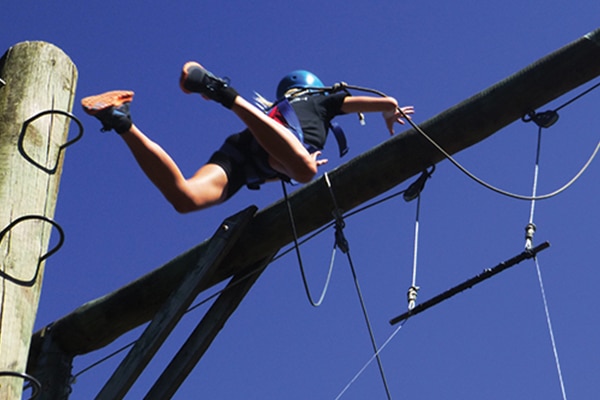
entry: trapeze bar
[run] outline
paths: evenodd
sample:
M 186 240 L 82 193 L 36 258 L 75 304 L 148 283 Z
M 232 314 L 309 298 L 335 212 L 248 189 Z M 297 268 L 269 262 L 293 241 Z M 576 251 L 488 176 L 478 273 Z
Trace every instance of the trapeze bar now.
M 487 269 L 478 275 L 416 306 L 412 309 L 390 320 L 391 325 L 398 323 L 424 311 L 457 294 L 476 285 L 477 284 L 525 260 L 535 257 L 538 252 L 550 247 L 550 242 L 545 242 L 535 247 L 524 251 L 518 255 L 490 269 Z

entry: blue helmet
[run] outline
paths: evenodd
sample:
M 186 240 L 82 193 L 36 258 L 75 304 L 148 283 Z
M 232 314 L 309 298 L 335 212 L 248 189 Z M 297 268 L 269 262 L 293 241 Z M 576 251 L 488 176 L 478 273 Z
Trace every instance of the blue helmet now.
M 291 72 L 282 78 L 278 85 L 276 94 L 278 99 L 282 98 L 289 89 L 296 88 L 321 87 L 324 87 L 324 85 L 318 77 L 312 73 L 306 70 L 296 70 Z

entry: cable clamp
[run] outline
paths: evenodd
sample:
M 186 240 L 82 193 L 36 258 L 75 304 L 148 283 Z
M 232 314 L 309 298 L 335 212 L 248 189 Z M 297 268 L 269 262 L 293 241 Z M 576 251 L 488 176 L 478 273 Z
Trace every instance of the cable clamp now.
M 419 288 L 421 287 L 415 286 L 414 285 L 409 287 L 407 294 L 408 305 L 408 309 L 409 311 L 415 308 L 418 292 Z
M 345 82 L 341 81 L 341 82 L 334 83 L 331 88 L 331 92 L 336 92 L 342 90 L 347 90 L 348 84 Z
M 403 197 L 406 202 L 409 202 L 417 198 L 423 190 L 425 186 L 426 181 L 430 178 L 435 170 L 435 164 L 433 164 L 430 172 L 426 169 L 422 172 L 421 176 L 408 187 L 404 192 Z
M 332 212 L 332 215 L 335 220 L 335 244 L 344 254 L 348 253 L 349 249 L 349 245 L 347 241 L 343 232 L 343 228 L 345 227 L 345 223 L 343 219 L 343 210 L 339 208 L 333 190 L 329 176 L 327 172 L 324 173 L 324 178 L 330 194 L 334 208 Z
M 557 112 L 553 110 L 549 110 L 541 113 L 537 113 L 534 111 L 529 111 L 526 115 L 522 117 L 522 122 L 530 122 L 532 121 L 541 128 L 548 128 L 555 124 L 559 118 L 559 116 Z
M 536 225 L 533 223 L 529 223 L 525 228 L 526 235 L 525 233 L 526 243 L 525 247 L 528 251 L 529 250 L 533 247 L 533 240 L 534 234 L 536 230 Z

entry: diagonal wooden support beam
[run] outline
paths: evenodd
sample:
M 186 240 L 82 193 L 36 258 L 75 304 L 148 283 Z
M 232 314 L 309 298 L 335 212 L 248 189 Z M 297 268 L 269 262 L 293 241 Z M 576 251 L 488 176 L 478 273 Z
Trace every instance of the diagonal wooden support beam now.
M 226 322 L 239 305 L 245 296 L 275 255 L 275 253 L 251 266 L 245 271 L 233 277 L 227 286 L 197 326 L 188 339 L 152 387 L 144 399 L 149 400 L 159 400 L 172 398 L 175 393 L 204 354 Z
M 122 362 L 96 397 L 97 400 L 116 400 L 124 397 L 177 324 L 198 294 L 202 287 L 205 280 L 210 279 L 220 266 L 222 261 L 241 235 L 256 212 L 257 208 L 252 206 L 225 220 L 210 239 L 207 244 L 207 250 L 167 300 Z

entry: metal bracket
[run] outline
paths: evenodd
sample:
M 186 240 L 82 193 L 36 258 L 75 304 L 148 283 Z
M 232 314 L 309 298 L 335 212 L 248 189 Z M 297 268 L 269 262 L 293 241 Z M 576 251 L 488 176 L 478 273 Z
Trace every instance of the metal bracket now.
M 528 112 L 525 116 L 522 117 L 522 121 L 527 123 L 532 121 L 541 128 L 549 128 L 557 122 L 559 118 L 559 114 L 554 110 L 548 110 L 548 111 L 537 113 L 533 111 Z

